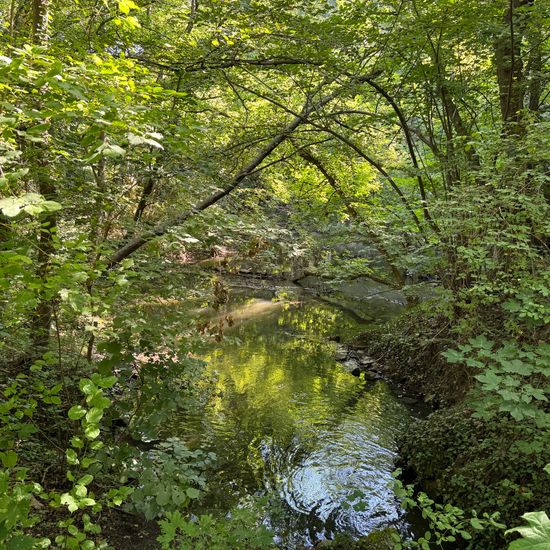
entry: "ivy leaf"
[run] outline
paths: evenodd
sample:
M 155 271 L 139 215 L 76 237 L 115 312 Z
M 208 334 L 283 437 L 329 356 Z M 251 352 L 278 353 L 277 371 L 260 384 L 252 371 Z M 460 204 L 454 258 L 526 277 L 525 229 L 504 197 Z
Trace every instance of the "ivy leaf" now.
M 528 524 L 528 526 L 523 526 L 510 529 L 506 531 L 506 534 L 517 532 L 524 538 L 513 541 L 509 546 L 509 550 L 548 550 L 550 547 L 550 520 L 545 512 L 540 511 L 527 513 L 521 516 Z
M 522 375 L 527 376 L 531 375 L 533 371 L 533 367 L 527 363 L 517 359 L 506 361 L 502 361 L 502 368 L 504 372 Z
M 484 385 L 486 390 L 494 390 L 499 386 L 501 381 L 499 376 L 493 371 L 488 371 L 474 377 Z
M 526 407 L 519 404 L 505 402 L 499 406 L 499 410 L 505 412 L 509 412 L 512 417 L 517 421 L 521 421 L 526 415 Z
M 483 335 L 481 335 L 477 337 L 469 340 L 469 342 L 472 346 L 480 349 L 491 350 L 494 344 L 494 342 L 490 340 L 489 340 Z

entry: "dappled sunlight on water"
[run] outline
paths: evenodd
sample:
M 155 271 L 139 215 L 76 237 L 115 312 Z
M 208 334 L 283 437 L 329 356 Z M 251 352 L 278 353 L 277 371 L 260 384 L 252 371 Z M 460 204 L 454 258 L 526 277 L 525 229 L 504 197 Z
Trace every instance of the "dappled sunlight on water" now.
M 262 491 L 274 496 L 280 505 L 266 521 L 276 529 L 279 543 L 286 548 L 309 546 L 342 530 L 358 537 L 376 528 L 393 525 L 403 528 L 404 519 L 389 485 L 393 468 L 396 436 L 406 425 L 410 414 L 395 399 L 384 383 L 369 384 L 348 374 L 334 359 L 334 345 L 327 337 L 350 336 L 360 329 L 354 321 L 338 309 L 315 302 L 276 303 L 260 299 L 248 299 L 226 308 L 242 321 L 229 329 L 228 338 L 203 354 L 216 385 L 205 408 L 200 414 L 179 418 L 172 428 L 174 433 L 216 453 L 219 458 L 217 478 L 206 507 L 225 509 L 234 504 L 243 493 Z

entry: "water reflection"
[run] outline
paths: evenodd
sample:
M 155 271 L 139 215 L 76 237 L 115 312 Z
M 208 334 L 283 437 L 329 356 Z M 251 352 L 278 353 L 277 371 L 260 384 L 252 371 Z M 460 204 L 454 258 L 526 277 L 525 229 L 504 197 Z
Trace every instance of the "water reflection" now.
M 347 336 L 361 329 L 345 313 L 326 305 L 310 301 L 273 305 L 255 297 L 227 307 L 239 313 L 240 323 L 235 324 L 223 342 L 204 354 L 217 385 L 202 414 L 180 418 L 173 430 L 180 436 L 216 452 L 220 460 L 216 484 L 206 507 L 227 509 L 246 491 L 266 490 L 280 499 L 283 508 L 267 519 L 278 531 L 278 542 L 285 548 L 308 546 L 343 530 L 359 537 L 378 527 L 403 524 L 403 519 L 388 484 L 393 466 L 396 436 L 405 426 L 409 415 L 381 382 L 371 385 L 349 375 L 333 360 L 334 349 L 327 336 Z

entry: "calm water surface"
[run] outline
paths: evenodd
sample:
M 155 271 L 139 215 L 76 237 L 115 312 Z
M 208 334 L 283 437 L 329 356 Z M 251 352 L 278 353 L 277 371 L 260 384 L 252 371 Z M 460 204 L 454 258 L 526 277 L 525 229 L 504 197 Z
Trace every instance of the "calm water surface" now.
M 308 547 L 339 532 L 345 532 L 358 537 L 378 528 L 394 526 L 403 531 L 407 530 L 405 518 L 389 486 L 394 465 L 397 435 L 406 428 L 411 414 L 395 398 L 383 382 L 369 383 L 348 374 L 334 359 L 335 344 L 328 339 L 337 336 L 347 338 L 364 329 L 353 318 L 337 308 L 308 299 L 278 302 L 249 294 L 245 297 L 236 295 L 228 309 L 235 322 L 224 341 L 203 354 L 217 385 L 204 410 L 197 414 L 179 418 L 173 427 L 174 433 L 192 444 L 215 452 L 219 460 L 212 495 L 205 505 L 208 510 L 229 509 L 246 493 L 271 495 L 267 522 L 277 532 L 277 542 L 284 548 Z

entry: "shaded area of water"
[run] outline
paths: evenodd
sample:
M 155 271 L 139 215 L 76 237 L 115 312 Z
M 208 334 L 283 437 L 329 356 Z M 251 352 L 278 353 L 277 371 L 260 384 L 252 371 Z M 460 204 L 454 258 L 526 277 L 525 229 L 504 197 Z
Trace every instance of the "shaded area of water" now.
M 410 416 L 406 408 L 398 402 L 383 382 L 369 383 L 348 374 L 334 359 L 334 345 L 328 337 L 348 337 L 363 329 L 347 314 L 337 308 L 311 300 L 278 304 L 262 298 L 248 296 L 235 299 L 228 309 L 236 321 L 224 341 L 203 354 L 216 386 L 204 410 L 198 414 L 179 418 L 172 428 L 174 434 L 218 455 L 218 469 L 208 507 L 228 510 L 245 493 L 263 492 L 272 495 L 275 506 L 266 521 L 276 530 L 279 544 L 286 549 L 310 546 L 339 532 L 346 532 L 358 537 L 378 528 L 390 526 L 406 529 L 405 519 L 389 486 L 395 456 L 397 436 L 406 426 Z
M 389 320 L 402 310 L 407 301 L 403 292 L 373 281 L 366 277 L 359 277 L 351 281 L 330 282 L 314 276 L 309 276 L 300 280 L 300 286 L 304 288 L 310 288 L 320 295 L 325 296 L 331 301 L 340 304 L 349 308 L 362 318 L 377 322 Z

